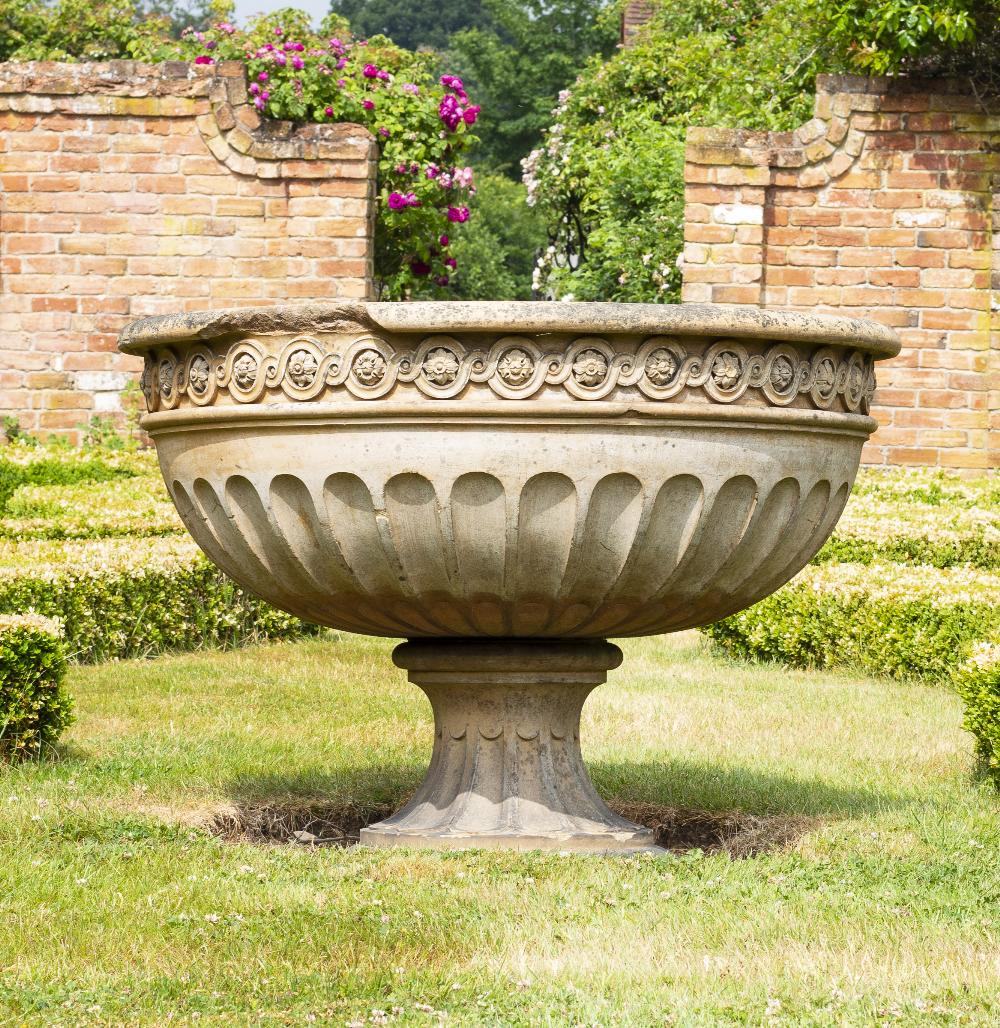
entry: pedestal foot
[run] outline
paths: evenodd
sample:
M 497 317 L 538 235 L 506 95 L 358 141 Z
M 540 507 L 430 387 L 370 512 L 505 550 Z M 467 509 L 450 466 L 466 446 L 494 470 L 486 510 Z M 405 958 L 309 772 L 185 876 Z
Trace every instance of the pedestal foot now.
M 418 640 L 397 646 L 392 658 L 429 697 L 435 716 L 435 744 L 427 776 L 409 803 L 389 819 L 361 831 L 361 843 L 373 846 L 405 845 L 443 849 L 488 848 L 565 850 L 600 853 L 655 851 L 653 833 L 614 814 L 597 795 L 582 760 L 579 739 L 580 711 L 587 696 L 621 661 L 621 650 L 605 641 L 494 640 Z

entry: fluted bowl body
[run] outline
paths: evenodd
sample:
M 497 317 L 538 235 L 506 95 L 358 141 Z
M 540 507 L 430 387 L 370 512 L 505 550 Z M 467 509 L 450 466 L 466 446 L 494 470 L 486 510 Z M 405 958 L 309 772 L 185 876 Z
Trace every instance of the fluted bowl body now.
M 216 312 L 135 322 L 123 333 L 122 350 L 145 355 L 146 426 L 155 440 L 165 481 L 186 526 L 209 557 L 238 582 L 277 606 L 325 626 L 384 636 L 600 637 L 654 634 L 706 624 L 761 599 L 793 576 L 825 541 L 843 509 L 874 421 L 868 415 L 876 361 L 899 350 L 893 333 L 872 323 L 730 307 L 587 304 L 330 304 Z

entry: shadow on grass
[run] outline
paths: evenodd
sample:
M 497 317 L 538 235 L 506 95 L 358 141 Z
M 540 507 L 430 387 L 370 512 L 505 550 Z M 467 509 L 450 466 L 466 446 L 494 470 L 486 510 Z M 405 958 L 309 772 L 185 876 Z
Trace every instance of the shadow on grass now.
M 711 764 L 677 760 L 663 762 L 629 763 L 596 762 L 589 767 L 599 791 L 616 812 L 655 832 L 657 844 L 675 852 L 696 849 L 748 857 L 789 847 L 828 817 L 849 818 L 909 802 L 903 797 L 857 789 L 844 789 L 814 780 L 799 780 L 748 769 L 723 769 Z M 227 840 L 262 844 L 349 845 L 357 843 L 361 829 L 384 818 L 404 804 L 424 776 L 423 764 L 371 765 L 350 771 L 244 777 L 231 783 L 232 806 L 213 815 L 208 830 Z
M 602 796 L 619 798 L 624 802 L 649 803 L 721 811 L 738 810 L 759 815 L 780 815 L 846 818 L 866 815 L 907 805 L 913 800 L 901 793 L 842 787 L 823 780 L 768 773 L 757 768 L 724 766 L 708 761 L 665 759 L 661 761 L 633 762 L 588 761 L 593 782 Z

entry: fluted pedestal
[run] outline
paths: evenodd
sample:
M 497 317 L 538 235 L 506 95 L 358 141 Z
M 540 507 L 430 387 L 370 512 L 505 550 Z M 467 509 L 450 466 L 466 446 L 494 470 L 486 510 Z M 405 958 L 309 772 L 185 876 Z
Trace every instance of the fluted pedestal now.
M 435 744 L 427 776 L 409 803 L 392 817 L 361 831 L 361 843 L 376 846 L 402 845 L 450 849 L 469 847 L 566 850 L 596 852 L 630 852 L 653 850 L 653 833 L 614 814 L 594 791 L 581 756 L 579 737 L 580 712 L 586 698 L 622 660 L 621 650 L 604 641 L 497 640 L 418 640 L 397 646 L 392 658 L 429 697 L 435 716 Z

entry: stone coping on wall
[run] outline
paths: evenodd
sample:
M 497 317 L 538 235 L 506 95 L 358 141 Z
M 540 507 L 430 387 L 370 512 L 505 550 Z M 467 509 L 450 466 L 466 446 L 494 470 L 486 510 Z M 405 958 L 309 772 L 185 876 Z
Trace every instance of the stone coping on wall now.
M 1000 131 L 1000 109 L 988 112 L 981 101 L 959 83 L 946 80 L 838 75 L 817 76 L 814 118 L 792 131 L 779 132 L 711 127 L 690 127 L 687 132 L 685 158 L 692 165 L 733 167 L 729 175 L 687 175 L 688 182 L 698 179 L 708 182 L 802 188 L 819 187 L 847 173 L 856 163 L 865 146 L 866 134 L 871 131 L 943 132 L 950 131 L 990 133 Z
M 903 341 L 902 353 L 885 367 L 873 404 L 882 427 L 865 449 L 866 462 L 930 465 L 983 470 L 1000 467 L 1000 103 L 977 95 L 967 82 L 937 79 L 819 75 L 813 117 L 793 131 L 760 131 L 726 128 L 690 128 L 687 135 L 683 301 L 755 305 L 867 317 L 897 329 Z
M 210 152 L 233 173 L 261 178 L 365 179 L 372 175 L 376 151 L 375 139 L 364 126 L 352 123 L 302 124 L 261 118 L 248 99 L 243 61 L 223 61 L 209 66 L 177 61 L 149 64 L 128 60 L 75 64 L 50 61 L 0 63 L 0 112 L 90 114 L 97 116 L 193 117 Z

